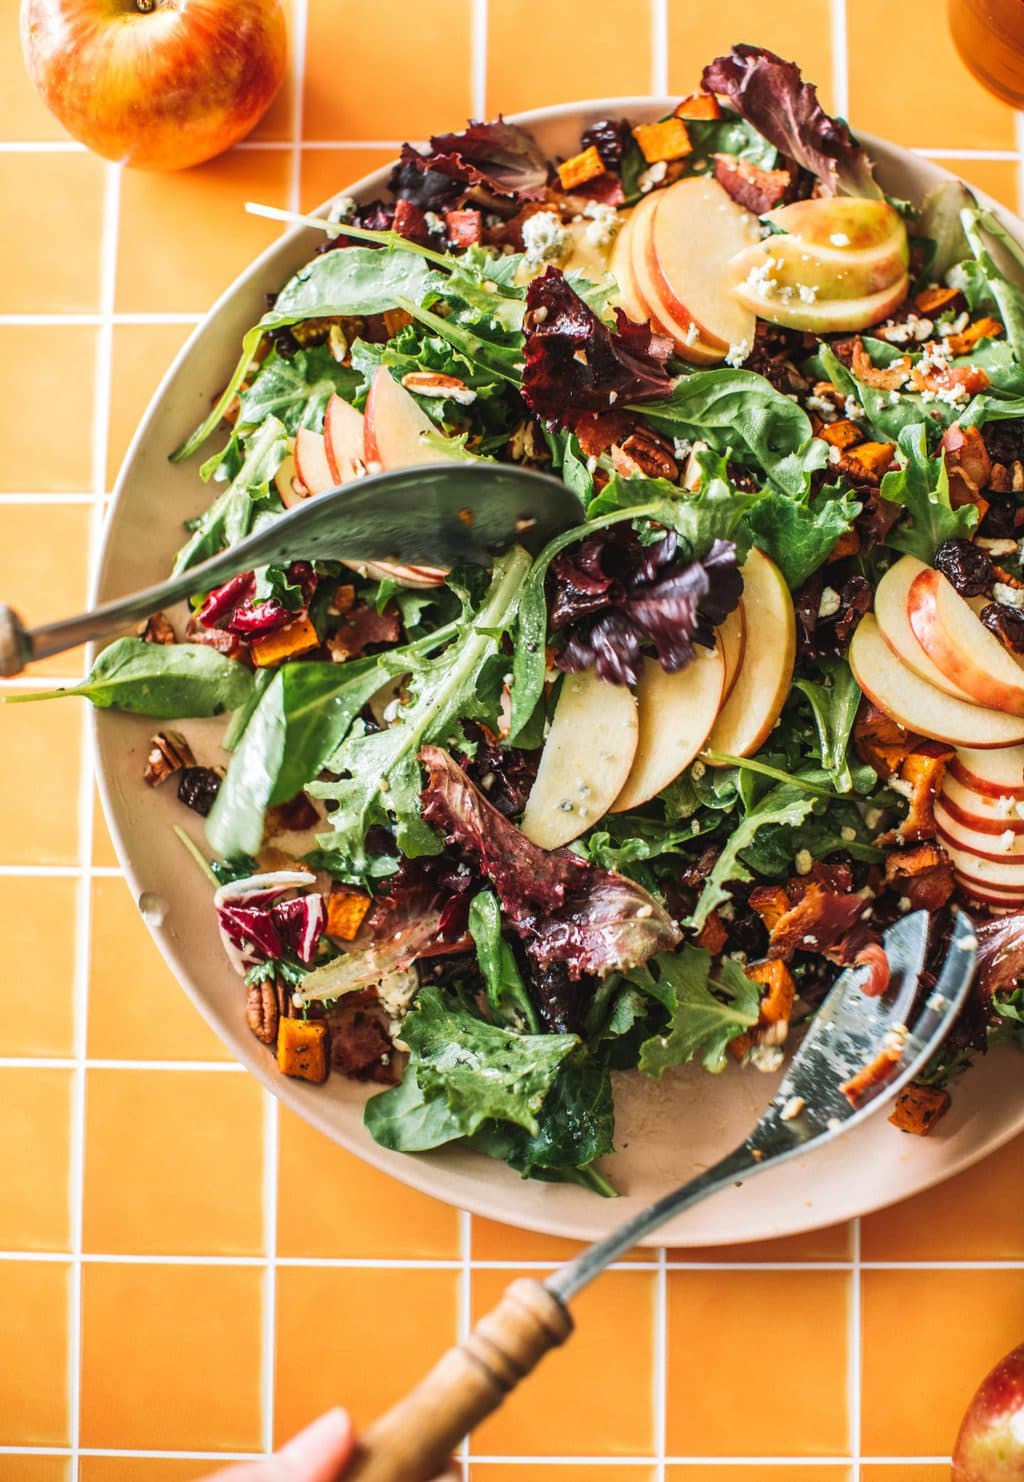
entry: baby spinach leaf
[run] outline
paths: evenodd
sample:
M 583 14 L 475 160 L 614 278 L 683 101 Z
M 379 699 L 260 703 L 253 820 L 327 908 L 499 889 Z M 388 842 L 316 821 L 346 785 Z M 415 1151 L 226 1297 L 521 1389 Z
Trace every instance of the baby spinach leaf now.
M 1006 258 L 1014 264 L 1018 275 L 1024 274 L 1024 251 L 991 212 L 966 208 L 961 211 L 961 221 L 968 244 L 998 309 L 1006 331 L 1006 340 L 1018 362 L 1024 362 L 1024 292 L 1018 282 L 1012 281 L 996 262 L 988 246 L 989 242 L 997 243 Z
M 814 798 L 791 784 L 780 784 L 770 790 L 736 822 L 707 878 L 693 913 L 683 924 L 694 933 L 702 929 L 713 909 L 730 898 L 725 886 L 732 881 L 748 881 L 753 877 L 741 858 L 742 851 L 753 842 L 761 828 L 769 824 L 799 825 L 814 807 Z
M 497 898 L 492 891 L 484 890 L 474 896 L 469 908 L 468 929 L 474 940 L 478 960 L 487 988 L 487 996 L 492 1016 L 498 1022 L 518 1028 L 526 1027 L 533 1034 L 540 1032 L 540 1022 L 518 967 L 513 951 L 502 936 L 502 919 Z
M 669 1018 L 663 1031 L 647 1039 L 640 1049 L 639 1067 L 645 1074 L 659 1079 L 666 1070 L 699 1057 L 707 1071 L 718 1072 L 725 1068 L 725 1051 L 729 1042 L 758 1020 L 760 989 L 743 972 L 737 963 L 723 958 L 717 980 L 710 978 L 711 956 L 706 950 L 688 944 L 675 954 L 659 954 L 645 970 L 633 975 L 635 981 L 667 1010 Z
M 774 560 L 781 570 L 790 588 L 796 590 L 824 563 L 839 538 L 849 530 L 862 507 L 852 492 L 836 486 L 826 486 L 813 501 L 783 497 L 770 490 L 747 512 L 746 521 L 754 535 L 754 543 Z
M 692 170 L 702 165 L 706 170 L 713 166 L 712 154 L 723 153 L 733 155 L 767 170 L 775 167 L 779 151 L 770 143 L 745 119 L 738 114 L 726 109 L 718 119 L 687 119 L 685 123 L 692 149 L 685 163 Z
M 318 430 L 322 427 L 325 406 L 334 392 L 350 401 L 361 381 L 357 372 L 338 363 L 326 347 L 319 346 L 306 350 L 300 350 L 287 359 L 272 349 L 247 388 L 240 393 L 236 426 L 242 427 L 259 425 L 269 416 L 276 416 L 290 435 L 302 427 Z
M 607 1197 L 616 1194 L 613 1185 L 589 1167 L 595 1159 L 613 1151 L 614 1114 L 612 1084 L 607 1068 L 581 1048 L 572 1051 L 560 1066 L 550 1090 L 537 1113 L 537 1131 L 532 1134 L 510 1121 L 489 1122 L 480 1127 L 470 1140 L 474 1149 L 501 1158 L 525 1177 L 582 1183 Z
M 86 680 L 76 686 L 22 695 L 7 695 L 7 704 L 78 695 L 88 698 L 97 708 L 110 708 L 160 719 L 218 716 L 245 704 L 253 688 L 251 671 L 206 645 L 180 644 L 153 644 L 128 636 L 117 640 L 101 653 Z
M 872 431 L 882 440 L 896 441 L 906 427 L 921 426 L 926 429 L 933 444 L 941 433 L 956 418 L 956 409 L 947 403 L 936 400 L 926 404 L 918 394 L 880 388 L 860 380 L 835 355 L 829 346 L 822 344 L 818 356 L 825 377 L 838 387 L 844 397 L 851 397 L 860 404 Z M 872 360 L 881 365 L 892 361 L 891 347 L 887 347 L 888 355 L 886 360 L 871 350 Z M 866 348 L 877 342 L 865 341 Z
M 309 661 L 282 665 L 272 678 L 243 733 L 207 821 L 207 837 L 213 848 L 227 858 L 258 851 L 262 840 L 263 820 L 267 808 L 288 800 L 320 773 L 342 742 L 360 710 L 383 685 L 421 655 L 443 645 L 454 633 L 454 625 L 412 644 L 342 664 Z
M 720 369 L 694 372 L 680 377 L 670 397 L 629 408 L 643 414 L 657 430 L 669 436 L 705 440 L 713 450 L 760 469 L 774 486 L 791 496 L 801 496 L 807 489 L 810 472 L 824 465 L 827 458 L 827 445 L 812 437 L 811 423 L 804 409 L 777 391 L 760 375 L 747 369 Z
M 884 542 L 891 548 L 910 553 L 930 565 L 938 546 L 948 539 L 969 539 L 978 521 L 978 508 L 970 503 L 954 510 L 950 504 L 949 483 L 944 457 L 929 457 L 924 426 L 905 427 L 898 437 L 900 467 L 885 474 L 879 487 L 882 497 L 904 507 L 907 517 L 890 530 Z
M 445 277 L 419 255 L 398 245 L 378 248 L 356 246 L 325 253 L 311 260 L 282 288 L 272 308 L 244 335 L 241 356 L 224 390 L 206 419 L 171 456 L 174 462 L 182 461 L 196 451 L 216 428 L 240 386 L 264 334 L 273 329 L 286 327 L 309 318 L 381 314 L 398 306 L 401 296 L 420 303 L 429 293 L 442 285 Z
M 273 414 L 244 439 L 245 454 L 238 472 L 214 502 L 193 523 L 190 537 L 179 551 L 174 563 L 173 574 L 178 575 L 225 548 L 235 544 L 251 532 L 258 512 L 279 513 L 284 509 L 276 490 L 271 488 L 271 481 L 288 453 L 289 441 L 283 424 Z

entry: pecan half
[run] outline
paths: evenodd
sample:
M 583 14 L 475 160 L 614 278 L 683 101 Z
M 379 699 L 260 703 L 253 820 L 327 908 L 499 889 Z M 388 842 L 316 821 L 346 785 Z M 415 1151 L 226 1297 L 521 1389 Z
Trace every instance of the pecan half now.
M 457 378 L 440 372 L 419 371 L 406 373 L 402 378 L 402 385 L 408 390 L 422 397 L 451 400 L 461 405 L 469 405 L 476 400 L 476 391 Z
M 675 458 L 672 444 L 649 428 L 639 426 L 621 443 L 621 451 L 646 477 L 660 477 L 675 483 L 679 476 L 679 466 Z
M 175 644 L 177 640 L 173 627 L 163 612 L 158 612 L 149 618 L 139 629 L 139 635 L 144 642 L 166 646 Z
M 251 1031 L 260 1042 L 266 1045 L 272 1045 L 276 1042 L 280 1015 L 279 1010 L 276 985 L 272 979 L 264 979 L 257 983 L 250 984 L 247 991 L 246 1022 Z
M 169 731 L 155 734 L 151 739 L 144 772 L 144 781 L 150 786 L 157 786 L 175 771 L 195 766 L 195 757 L 186 739 L 179 732 Z

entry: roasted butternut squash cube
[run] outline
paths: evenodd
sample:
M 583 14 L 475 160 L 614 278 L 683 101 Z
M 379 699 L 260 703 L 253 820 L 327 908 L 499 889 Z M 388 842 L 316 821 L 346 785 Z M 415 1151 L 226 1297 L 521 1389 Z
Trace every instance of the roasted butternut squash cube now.
M 561 186 L 564 191 L 571 191 L 604 173 L 605 167 L 597 148 L 592 146 L 569 158 L 557 167 Z
M 641 124 L 634 127 L 633 135 L 648 164 L 673 161 L 688 155 L 693 149 L 686 126 L 680 117 L 674 117 L 650 124 Z
M 327 917 L 326 934 L 344 941 L 350 941 L 355 938 L 372 904 L 371 897 L 358 889 L 345 885 L 334 885 L 327 899 Z
M 315 629 L 307 614 L 303 613 L 282 627 L 253 640 L 250 649 L 255 664 L 259 667 L 272 667 L 287 659 L 306 653 L 319 646 L 320 641 Z
M 713 120 L 721 118 L 722 114 L 721 106 L 713 93 L 701 91 L 690 95 L 681 100 L 674 111 L 675 116 L 684 119 L 708 119 Z
M 782 960 L 774 959 L 753 965 L 746 970 L 748 978 L 764 986 L 765 991 L 761 999 L 759 1011 L 759 1023 L 764 1024 L 788 1022 L 791 1016 L 795 997 L 795 982 L 786 964 Z
M 921 1136 L 927 1135 L 952 1104 L 950 1094 L 945 1090 L 911 1084 L 899 1093 L 888 1121 L 902 1131 Z
M 326 1080 L 329 1073 L 328 1051 L 329 1047 L 328 1024 L 322 1020 L 305 1020 L 294 1018 L 283 1018 L 279 1022 L 277 1044 L 277 1060 L 279 1068 L 284 1074 L 318 1084 Z

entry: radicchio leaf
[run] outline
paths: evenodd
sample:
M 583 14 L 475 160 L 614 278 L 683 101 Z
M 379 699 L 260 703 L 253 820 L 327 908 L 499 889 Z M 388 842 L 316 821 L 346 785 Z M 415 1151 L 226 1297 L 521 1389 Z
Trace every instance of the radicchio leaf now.
M 695 658 L 695 643 L 711 649 L 714 644 L 713 631 L 738 604 L 744 585 L 732 542 L 717 539 L 703 561 L 680 561 L 674 532 L 643 552 L 634 537 L 613 530 L 592 534 L 576 550 L 563 552 L 552 562 L 550 578 L 551 598 L 549 630 L 566 632 L 566 639 L 554 662 L 565 673 L 594 668 L 608 683 L 635 684 L 639 677 L 644 642 L 653 645 L 663 669 L 670 673 L 679 671 Z
M 448 753 L 431 745 L 419 753 L 429 778 L 421 796 L 423 818 L 471 856 L 473 863 L 492 882 L 505 917 L 522 938 L 528 954 L 541 970 L 563 962 L 571 979 L 632 969 L 657 952 L 671 949 L 680 939 L 680 933 L 664 909 L 641 886 L 619 874 L 589 864 L 568 849 L 542 850 L 492 807 Z
M 803 82 L 798 66 L 763 48 L 740 43 L 705 67 L 702 77 L 702 88 L 726 98 L 732 107 L 785 156 L 816 175 L 830 195 L 839 193 L 881 199 L 883 193 L 874 179 L 871 162 L 844 120 L 830 117 L 818 102 L 815 86 Z
M 408 144 L 403 147 L 397 179 L 392 182 L 406 199 L 415 199 L 417 204 L 436 207 L 437 202 L 444 199 L 436 183 L 430 183 L 431 201 L 412 193 L 411 169 L 415 168 L 432 176 L 443 176 L 467 186 L 478 186 L 497 196 L 517 200 L 534 199 L 543 196 L 547 186 L 549 170 L 547 160 L 530 134 L 513 124 L 508 123 L 499 115 L 498 119 L 488 122 L 471 121 L 465 130 L 431 137 L 427 150 L 421 152 Z
M 315 877 L 305 871 L 275 871 L 230 882 L 219 887 L 213 896 L 221 937 L 226 954 L 238 973 L 242 976 L 253 966 L 280 958 L 289 946 L 303 962 L 312 962 L 326 919 L 322 897 L 314 892 L 286 902 L 280 899 L 295 889 L 315 884 Z
M 630 320 L 621 309 L 616 309 L 616 330 L 611 332 L 572 289 L 560 269 L 550 267 L 531 283 L 528 290 L 522 395 L 528 406 L 551 427 L 573 428 L 585 415 L 609 411 L 617 402 L 641 402 L 668 397 L 674 385 L 664 366 L 672 352 L 671 341 Z
M 1016 913 L 991 920 L 977 927 L 976 934 L 978 941 L 975 975 L 975 988 L 985 1003 L 990 1004 L 996 995 L 1013 991 L 1024 976 L 1024 913 Z

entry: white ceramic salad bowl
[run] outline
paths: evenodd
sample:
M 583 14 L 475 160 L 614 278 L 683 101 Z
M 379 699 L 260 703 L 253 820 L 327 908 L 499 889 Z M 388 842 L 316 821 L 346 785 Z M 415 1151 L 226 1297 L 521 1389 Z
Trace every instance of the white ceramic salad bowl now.
M 336 1074 L 322 1088 L 284 1077 L 245 1024 L 245 992 L 222 952 L 208 883 L 174 838 L 171 825 L 185 826 L 202 846 L 202 820 L 183 811 L 171 789 L 151 791 L 141 781 L 152 721 L 99 710 L 94 717 L 101 793 L 116 848 L 136 900 L 148 897 L 147 923 L 167 961 L 200 1011 L 237 1058 L 288 1106 L 335 1141 L 399 1180 L 455 1205 L 514 1225 L 575 1238 L 595 1238 L 722 1155 L 745 1136 L 773 1092 L 778 1078 L 732 1065 L 719 1077 L 692 1066 L 654 1083 L 636 1072 L 616 1076 L 617 1152 L 606 1165 L 623 1197 L 606 1201 L 576 1186 L 524 1181 L 503 1164 L 468 1152 L 447 1150 L 410 1157 L 378 1147 L 362 1124 L 362 1107 L 372 1090 Z M 659 1232 L 656 1243 L 676 1246 L 721 1245 L 800 1232 L 865 1213 L 935 1184 L 994 1150 L 1024 1128 L 1020 1062 L 1012 1048 L 997 1048 L 956 1086 L 952 1110 L 929 1138 L 905 1136 L 879 1116 L 849 1136 L 686 1212 Z M 232 370 L 243 333 L 263 313 L 265 292 L 276 290 L 309 255 L 320 234 L 302 229 L 290 233 L 254 262 L 212 309 L 169 370 L 135 436 L 118 481 L 93 598 L 108 600 L 165 577 L 180 541 L 182 523 L 208 500 L 194 460 L 172 465 L 167 456 L 204 416 Z M 658 118 L 676 101 L 618 97 L 559 106 L 517 116 L 549 156 L 573 154 L 582 128 L 604 117 Z M 888 193 L 917 200 L 947 172 L 894 145 L 861 135 Z M 224 722 L 204 721 L 186 727 L 207 761 L 213 756 Z M 389 171 L 385 168 L 354 184 L 339 180 L 339 190 L 367 200 L 384 192 Z M 1024 240 L 1024 224 L 987 201 L 1015 235 Z

